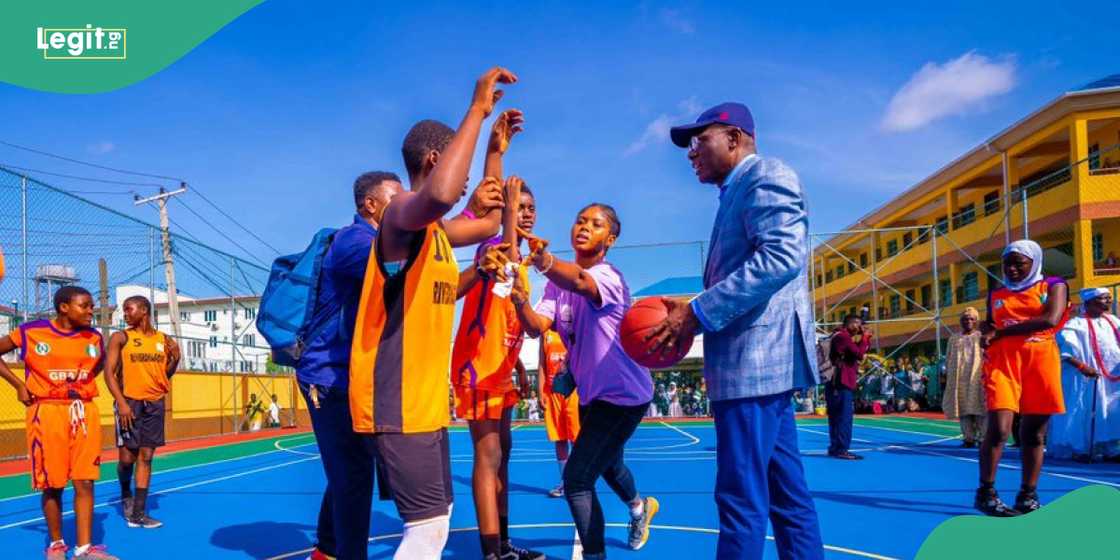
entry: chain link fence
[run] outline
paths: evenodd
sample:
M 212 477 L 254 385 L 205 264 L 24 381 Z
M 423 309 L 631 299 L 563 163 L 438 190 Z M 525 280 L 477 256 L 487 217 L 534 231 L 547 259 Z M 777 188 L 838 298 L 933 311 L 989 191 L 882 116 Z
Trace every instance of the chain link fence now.
M 23 322 L 53 315 L 52 293 L 63 285 L 78 285 L 92 292 L 96 307 L 94 325 L 107 336 L 125 327 L 119 304 L 128 296 L 141 295 L 154 302 L 157 328 L 171 335 L 173 329 L 168 307 L 166 261 L 159 227 L 121 213 L 17 171 L 0 167 L 0 249 L 4 255 L 6 273 L 0 284 L 0 335 L 6 334 Z M 295 426 L 307 418 L 290 372 L 271 364 L 267 345 L 255 328 L 255 318 L 268 273 L 264 266 L 215 249 L 186 234 L 172 222 L 170 245 L 178 296 L 179 345 L 182 350 L 182 361 L 168 400 L 168 438 L 177 439 L 232 433 L 275 426 Z M 0 386 L 0 458 L 24 454 L 24 409 L 6 383 Z M 107 431 L 112 425 L 112 400 L 100 381 L 102 425 Z M 20 368 L 15 351 L 2 358 Z

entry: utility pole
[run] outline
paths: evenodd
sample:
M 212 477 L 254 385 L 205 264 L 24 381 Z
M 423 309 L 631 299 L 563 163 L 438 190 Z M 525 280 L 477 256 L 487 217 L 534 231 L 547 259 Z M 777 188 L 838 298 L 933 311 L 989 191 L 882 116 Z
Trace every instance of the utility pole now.
M 160 215 L 160 225 L 163 255 L 168 297 L 169 317 L 172 327 L 173 334 L 176 340 L 181 340 L 180 316 L 178 310 L 177 294 L 169 228 L 169 219 L 166 204 L 168 199 L 174 196 L 185 193 L 188 188 L 184 181 L 177 190 L 168 192 L 161 186 L 159 195 L 143 198 L 135 196 L 135 204 L 139 205 L 156 202 Z M 153 300 L 152 304 L 157 305 Z
M 111 314 L 109 310 L 109 295 L 107 263 L 104 258 L 99 258 L 99 321 L 101 328 L 102 336 L 106 339 L 110 337 Z

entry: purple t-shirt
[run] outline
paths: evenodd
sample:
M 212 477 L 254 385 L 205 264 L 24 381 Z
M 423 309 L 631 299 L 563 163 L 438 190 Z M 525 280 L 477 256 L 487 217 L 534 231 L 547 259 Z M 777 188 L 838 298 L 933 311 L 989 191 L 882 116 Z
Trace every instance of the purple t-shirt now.
M 619 326 L 631 303 L 629 290 L 618 270 L 608 263 L 600 263 L 585 271 L 596 281 L 602 304 L 597 306 L 588 299 L 560 288 L 551 282 L 546 285 L 543 296 L 534 309 L 537 313 L 552 320 L 554 327 L 568 347 L 568 365 L 576 381 L 581 406 L 597 399 L 623 406 L 644 405 L 652 400 L 653 388 L 650 372 L 632 360 L 621 347 Z

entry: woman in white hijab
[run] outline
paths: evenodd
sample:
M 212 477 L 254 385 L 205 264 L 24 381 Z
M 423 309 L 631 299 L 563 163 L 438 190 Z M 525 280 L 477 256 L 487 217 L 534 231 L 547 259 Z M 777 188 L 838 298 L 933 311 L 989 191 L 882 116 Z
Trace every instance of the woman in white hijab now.
M 1043 462 L 1043 445 L 1050 417 L 1065 412 L 1061 382 L 1061 360 L 1055 338 L 1068 317 L 1068 286 L 1062 278 L 1042 278 L 1042 248 L 1031 240 L 1020 240 L 1009 245 L 1003 253 L 1004 286 L 989 292 L 987 318 L 981 326 L 982 333 L 981 344 L 985 349 L 984 370 L 985 395 L 988 412 L 987 428 L 980 452 L 980 486 L 976 492 L 975 507 L 989 516 L 1010 517 L 1034 511 L 1042 507 L 1036 491 Z M 1012 429 L 1013 418 L 1017 412 L 1022 418 L 1019 436 L 1022 463 L 1021 486 L 1013 507 L 1009 507 L 1000 500 L 994 486 L 1003 447 Z
M 1100 458 L 1110 459 L 1120 457 L 1120 319 L 1108 313 L 1113 303 L 1110 291 L 1102 288 L 1088 288 L 1081 291 L 1083 315 L 1069 320 L 1058 337 L 1062 358 L 1062 385 L 1067 414 L 1053 418 L 1047 440 L 1047 454 L 1059 458 L 1095 459 Z

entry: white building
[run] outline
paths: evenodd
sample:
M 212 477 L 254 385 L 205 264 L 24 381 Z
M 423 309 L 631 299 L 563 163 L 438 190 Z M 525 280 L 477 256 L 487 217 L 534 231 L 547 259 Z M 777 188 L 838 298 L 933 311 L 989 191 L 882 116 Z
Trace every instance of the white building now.
M 271 349 L 254 326 L 261 296 L 251 295 L 230 297 L 196 298 L 178 293 L 179 322 L 182 337 L 179 341 L 182 352 L 181 370 L 220 372 L 248 372 L 265 373 Z M 113 312 L 113 324 L 119 328 L 126 328 L 120 304 L 127 298 L 137 294 L 155 300 L 157 328 L 167 333 L 172 333 L 166 292 L 159 290 L 152 291 L 144 285 L 124 285 L 116 287 L 115 298 L 117 304 Z

